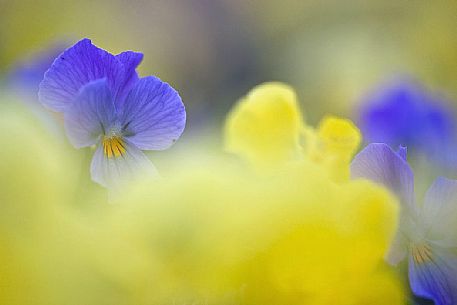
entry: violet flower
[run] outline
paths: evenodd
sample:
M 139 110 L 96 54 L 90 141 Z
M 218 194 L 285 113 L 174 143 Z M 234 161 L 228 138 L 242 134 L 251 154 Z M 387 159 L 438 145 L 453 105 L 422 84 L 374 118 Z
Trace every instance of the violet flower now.
M 412 152 L 425 154 L 433 162 L 442 166 L 455 168 L 457 164 L 455 156 L 457 133 L 455 122 L 456 118 L 453 109 L 443 96 L 438 93 L 432 92 L 419 83 L 409 78 L 405 77 L 395 79 L 377 88 L 365 97 L 360 107 L 360 114 L 358 122 L 365 140 L 369 143 L 385 143 L 395 148 L 400 145 L 407 146 Z
M 395 153 L 387 144 L 370 144 L 354 158 L 351 168 L 352 178 L 366 178 L 383 185 L 392 191 L 399 199 L 401 206 L 400 227 L 387 259 L 391 264 L 396 265 L 404 259 L 408 259 L 408 269 L 410 286 L 414 294 L 434 301 L 435 305 L 457 305 L 457 181 L 441 177 L 437 178 L 428 190 L 422 204 L 417 204 L 414 197 L 414 180 L 413 173 L 406 159 L 406 149 L 401 147 L 399 151 Z
M 128 179 L 140 169 L 154 172 L 154 167 L 141 150 L 164 150 L 171 146 L 181 135 L 185 126 L 186 115 L 184 106 L 179 95 L 171 86 L 152 76 L 139 78 L 135 70 L 143 58 L 143 54 L 129 51 L 117 55 L 113 55 L 93 45 L 89 39 L 83 39 L 62 53 L 45 74 L 39 90 L 39 99 L 45 107 L 64 114 L 65 127 L 68 138 L 74 147 L 79 148 L 97 145 L 97 149 L 91 163 L 91 175 L 93 180 L 104 186 L 111 186 L 122 180 Z
M 22 60 L 14 65 L 11 70 L 6 76 L 6 81 L 7 87 L 17 94 L 23 97 L 30 104 L 37 104 L 37 92 L 39 85 L 43 78 L 43 75 L 47 70 L 54 60 L 65 48 L 62 42 L 58 42 L 40 51 L 32 54 L 27 58 Z

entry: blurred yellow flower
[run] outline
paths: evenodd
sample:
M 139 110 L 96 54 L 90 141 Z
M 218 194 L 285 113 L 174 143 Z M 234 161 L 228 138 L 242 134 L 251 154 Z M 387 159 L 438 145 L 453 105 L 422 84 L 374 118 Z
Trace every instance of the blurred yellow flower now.
M 306 148 L 307 156 L 313 161 L 323 165 L 334 179 L 338 181 L 343 181 L 349 178 L 349 164 L 361 141 L 361 135 L 359 130 L 350 120 L 346 119 L 338 118 L 334 116 L 326 116 L 320 122 L 317 130 L 311 129 L 307 131 L 308 139 Z
M 84 169 L 86 165 L 60 141 L 49 136 L 30 118 L 21 114 L 23 110 L 1 108 L 7 119 L 0 122 L 0 142 L 9 144 L 0 151 L 0 210 L 0 303 L 11 305 L 93 305 L 215 304 L 284 305 L 308 304 L 325 305 L 396 305 L 404 304 L 401 284 L 382 261 L 397 225 L 397 203 L 387 191 L 367 181 L 350 181 L 340 184 L 334 182 L 320 164 L 305 157 L 301 162 L 286 164 L 274 175 L 262 175 L 223 156 L 187 150 L 187 158 L 170 154 L 168 163 L 175 165 L 164 172 L 164 179 L 141 181 L 119 195 L 117 204 L 109 205 L 92 190 L 84 194 L 89 178 Z M 349 152 L 344 144 L 327 145 L 327 152 Z M 325 123 L 321 139 L 332 138 L 333 131 L 327 134 Z M 337 127 L 337 134 L 347 136 L 344 128 Z
M 284 168 L 275 175 L 259 175 L 218 158 L 211 159 L 203 156 L 197 166 L 188 166 L 184 159 L 181 169 L 170 174 L 166 181 L 146 182 L 127 195 L 111 219 L 114 235 L 126 234 L 125 239 L 148 251 L 154 266 L 144 272 L 151 275 L 149 285 L 138 285 L 135 294 L 158 305 L 173 302 L 180 304 L 315 304 L 330 305 L 403 304 L 403 296 L 400 284 L 382 261 L 390 243 L 397 224 L 397 204 L 387 191 L 368 182 L 361 181 L 336 184 L 315 164 L 306 162 Z M 135 304 L 143 304 L 138 299 Z
M 274 166 L 275 164 L 294 159 L 299 157 L 301 150 L 299 141 L 301 132 L 303 128 L 302 117 L 298 107 L 296 95 L 292 88 L 287 85 L 279 83 L 265 83 L 254 88 L 245 98 L 241 99 L 228 116 L 226 126 L 226 147 L 228 151 L 239 154 L 244 157 L 249 161 L 259 166 L 265 167 Z
M 100 228 L 97 224 L 96 210 L 100 200 L 88 186 L 89 178 L 84 169 L 85 165 L 75 152 L 63 142 L 63 138 L 56 137 L 17 101 L 9 101 L 2 99 L 0 105 L 2 116 L 0 123 L 0 141 L 5 144 L 0 153 L 0 304 L 17 305 L 42 305 L 63 304 L 72 305 L 129 304 L 127 295 L 115 292 L 117 288 L 125 286 L 130 276 L 136 276 L 137 256 L 134 251 L 118 251 L 127 243 L 120 237 L 113 239 L 106 228 Z M 92 205 L 89 213 L 84 212 L 87 205 Z M 84 190 L 89 192 L 87 198 Z
M 227 118 L 225 129 L 226 150 L 230 152 L 236 153 L 258 168 L 273 168 L 286 163 L 304 159 L 309 159 L 326 167 L 330 176 L 337 180 L 346 180 L 349 176 L 349 162 L 360 144 L 361 140 L 361 135 L 359 130 L 351 121 L 333 116 L 326 117 L 321 121 L 317 130 L 304 124 L 294 90 L 286 84 L 272 82 L 263 84 L 256 87 L 244 98 L 237 103 Z

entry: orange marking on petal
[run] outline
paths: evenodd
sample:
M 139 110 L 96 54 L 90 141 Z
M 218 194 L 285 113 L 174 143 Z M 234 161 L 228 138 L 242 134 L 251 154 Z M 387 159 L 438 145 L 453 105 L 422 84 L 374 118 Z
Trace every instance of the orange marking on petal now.
M 102 143 L 103 147 L 104 155 L 108 157 L 108 158 L 119 157 L 123 156 L 126 152 L 126 149 L 125 144 L 121 137 L 117 136 L 112 136 L 114 137 L 104 137 Z
M 417 264 L 423 264 L 432 261 L 432 251 L 429 245 L 424 243 L 425 244 L 417 244 L 412 246 L 411 251 L 412 256 L 414 260 Z

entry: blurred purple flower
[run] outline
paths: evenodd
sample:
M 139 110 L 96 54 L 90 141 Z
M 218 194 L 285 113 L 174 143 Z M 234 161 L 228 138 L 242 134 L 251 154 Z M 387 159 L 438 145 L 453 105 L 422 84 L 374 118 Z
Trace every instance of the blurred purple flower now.
M 184 106 L 179 95 L 172 87 L 153 76 L 139 78 L 135 69 L 143 59 L 143 54 L 129 51 L 117 55 L 113 55 L 93 45 L 89 39 L 83 39 L 61 54 L 46 73 L 40 85 L 39 96 L 41 103 L 49 109 L 64 113 L 65 128 L 71 143 L 77 148 L 97 145 L 98 147 L 92 160 L 91 169 L 92 179 L 104 186 L 112 186 L 120 181 L 130 177 L 139 170 L 155 171 L 153 165 L 141 150 L 164 150 L 171 146 L 181 135 L 185 127 L 186 115 Z
M 359 125 L 367 143 L 386 143 L 394 147 L 401 145 L 407 146 L 415 152 L 423 152 L 436 161 L 446 164 L 450 162 L 450 151 L 455 147 L 456 133 L 456 118 L 452 108 L 447 105 L 442 98 L 427 91 L 417 83 L 407 79 L 391 81 L 366 97 L 360 109 Z
M 65 49 L 62 43 L 58 43 L 42 51 L 35 54 L 29 58 L 18 63 L 14 66 L 8 74 L 6 80 L 8 87 L 16 93 L 27 98 L 28 101 L 36 103 L 37 101 L 37 94 L 39 85 L 43 78 L 43 75 L 51 65 L 56 57 Z
M 47 131 L 60 138 L 64 137 L 60 126 L 54 115 L 48 112 L 38 101 L 38 94 L 39 85 L 43 78 L 43 75 L 53 62 L 56 57 L 65 49 L 63 42 L 57 42 L 51 46 L 40 51 L 29 55 L 29 57 L 22 60 L 15 64 L 7 74 L 5 80 L 6 90 L 14 95 L 16 101 L 24 103 L 27 108 Z
M 422 205 L 417 204 L 414 197 L 414 177 L 411 169 L 407 162 L 405 148 L 400 148 L 400 152 L 394 152 L 387 144 L 370 144 L 354 158 L 351 167 L 352 178 L 366 178 L 383 185 L 389 189 L 398 197 L 401 207 L 400 226 L 387 259 L 393 266 L 407 258 L 408 263 L 410 287 L 415 295 L 433 300 L 436 305 L 457 305 L 457 181 L 440 177 L 436 179 L 427 192 Z

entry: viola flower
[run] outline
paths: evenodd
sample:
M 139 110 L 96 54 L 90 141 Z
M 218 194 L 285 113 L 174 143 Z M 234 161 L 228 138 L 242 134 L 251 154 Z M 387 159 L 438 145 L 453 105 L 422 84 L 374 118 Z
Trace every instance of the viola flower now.
M 171 146 L 181 135 L 185 126 L 186 115 L 184 106 L 179 95 L 171 86 L 152 76 L 139 78 L 135 70 L 144 57 L 142 53 L 127 51 L 117 55 L 113 55 L 93 45 L 89 39 L 83 39 L 61 54 L 46 73 L 40 85 L 39 96 L 41 103 L 52 111 L 63 112 L 67 136 L 74 147 L 79 148 L 98 145 L 91 164 L 91 176 L 94 181 L 104 186 L 110 186 L 128 178 L 141 169 L 154 170 L 153 165 L 141 150 L 164 150 Z
M 414 195 L 414 182 L 413 173 L 406 159 L 406 148 L 402 147 L 395 153 L 387 144 L 370 144 L 354 158 L 351 167 L 352 178 L 366 178 L 383 185 L 392 191 L 399 199 L 401 204 L 400 227 L 387 259 L 391 264 L 396 265 L 404 259 L 408 259 L 409 278 L 411 289 L 415 295 L 433 300 L 436 305 L 452 305 L 457 304 L 457 213 L 457 180 L 452 180 L 441 177 L 437 178 L 428 190 L 421 206 L 416 203 Z
M 429 91 L 420 84 L 408 78 L 393 80 L 379 87 L 365 97 L 361 105 L 358 122 L 364 137 L 368 143 L 385 143 L 393 147 L 401 145 L 406 146 L 416 152 L 424 153 L 436 162 L 446 165 L 452 162 L 455 149 L 456 131 L 455 123 L 456 119 L 452 109 L 440 95 Z

